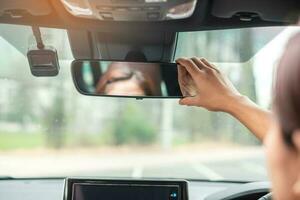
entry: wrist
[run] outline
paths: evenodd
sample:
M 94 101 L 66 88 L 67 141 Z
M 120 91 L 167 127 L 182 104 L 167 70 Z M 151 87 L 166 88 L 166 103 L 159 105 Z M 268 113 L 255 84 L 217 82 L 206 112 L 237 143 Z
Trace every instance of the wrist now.
M 243 108 L 252 104 L 251 100 L 246 96 L 238 94 L 238 95 L 231 96 L 226 104 L 224 111 L 225 112 L 231 115 L 235 116 L 239 114 L 243 109 Z

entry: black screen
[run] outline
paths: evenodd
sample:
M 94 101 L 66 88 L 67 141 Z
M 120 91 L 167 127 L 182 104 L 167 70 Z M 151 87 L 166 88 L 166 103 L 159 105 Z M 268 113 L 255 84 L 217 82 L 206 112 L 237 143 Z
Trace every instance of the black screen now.
M 139 185 L 103 185 L 81 184 L 73 184 L 73 196 L 72 200 L 179 200 L 182 198 L 179 198 L 180 194 L 179 187 L 177 186 L 169 186 L 165 185 L 161 186 Z

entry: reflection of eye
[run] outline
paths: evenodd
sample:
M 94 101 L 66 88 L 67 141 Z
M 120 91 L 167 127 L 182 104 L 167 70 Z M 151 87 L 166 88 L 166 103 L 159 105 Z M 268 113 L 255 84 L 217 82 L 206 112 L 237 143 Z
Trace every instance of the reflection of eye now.
M 116 82 L 129 80 L 133 77 L 133 73 L 130 73 L 130 74 L 120 77 L 113 77 L 108 80 L 106 84 L 110 84 Z

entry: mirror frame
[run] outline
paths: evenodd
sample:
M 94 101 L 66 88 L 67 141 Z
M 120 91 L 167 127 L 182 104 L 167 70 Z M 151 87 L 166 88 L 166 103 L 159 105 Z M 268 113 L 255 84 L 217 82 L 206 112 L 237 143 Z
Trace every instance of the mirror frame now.
M 77 91 L 81 94 L 87 96 L 103 97 L 114 98 L 121 98 L 141 100 L 146 99 L 181 99 L 185 97 L 183 96 L 133 96 L 127 95 L 129 96 L 116 95 L 112 95 L 94 94 L 88 93 L 81 90 L 75 77 L 76 73 L 76 66 L 75 64 L 79 62 L 87 61 L 87 60 L 99 62 L 101 61 L 112 62 L 120 62 L 139 63 L 153 63 L 169 65 L 173 64 L 177 65 L 176 63 L 158 62 L 148 62 L 132 61 L 116 60 L 96 59 L 76 59 L 72 61 L 71 66 L 71 71 L 72 79 Z

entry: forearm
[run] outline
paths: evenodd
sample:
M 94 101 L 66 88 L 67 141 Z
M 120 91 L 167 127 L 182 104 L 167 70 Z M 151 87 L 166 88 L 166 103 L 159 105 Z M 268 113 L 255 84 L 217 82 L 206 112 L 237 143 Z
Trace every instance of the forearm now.
M 241 97 L 237 97 L 229 106 L 231 108 L 226 111 L 227 112 L 237 119 L 249 129 L 255 136 L 261 140 L 263 140 L 270 126 L 272 117 L 271 116 L 271 112 L 264 110 L 260 108 L 248 98 L 243 96 L 239 96 Z

